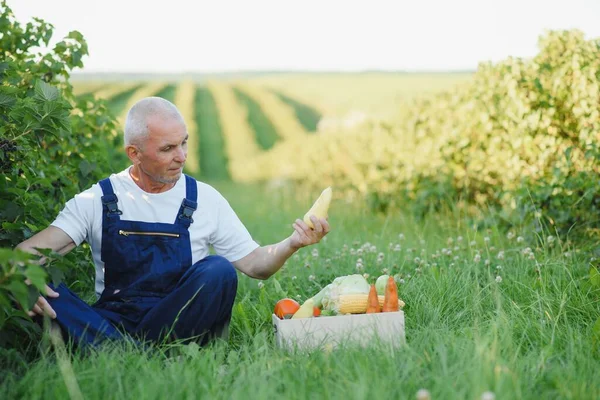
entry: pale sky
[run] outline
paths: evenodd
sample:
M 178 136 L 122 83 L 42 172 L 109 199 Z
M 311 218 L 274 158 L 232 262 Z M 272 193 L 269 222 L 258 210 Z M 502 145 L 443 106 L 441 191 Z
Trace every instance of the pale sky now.
M 529 58 L 536 54 L 538 37 L 547 29 L 581 29 L 588 39 L 600 37 L 600 0 L 369 0 L 359 1 L 307 0 L 297 1 L 275 0 L 171 0 L 158 2 L 129 0 L 7 0 L 18 20 L 25 23 L 35 15 L 55 25 L 54 42 L 66 35 L 70 30 L 79 30 L 88 42 L 90 55 L 84 59 L 84 72 L 205 72 L 251 70 L 320 70 L 353 71 L 369 69 L 398 70 L 475 70 L 479 61 L 498 61 L 510 56 Z

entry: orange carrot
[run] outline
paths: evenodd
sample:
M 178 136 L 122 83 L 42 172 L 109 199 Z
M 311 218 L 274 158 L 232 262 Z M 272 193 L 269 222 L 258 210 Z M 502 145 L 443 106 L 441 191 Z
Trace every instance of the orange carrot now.
M 370 288 L 370 290 L 368 298 L 368 304 L 367 308 L 366 313 L 376 313 L 380 312 L 379 300 L 378 299 L 376 288 L 374 284 L 372 284 Z
M 382 310 L 384 312 L 392 312 L 399 311 L 399 306 L 397 288 L 394 278 L 390 276 L 387 283 L 385 292 L 385 296 L 383 305 Z

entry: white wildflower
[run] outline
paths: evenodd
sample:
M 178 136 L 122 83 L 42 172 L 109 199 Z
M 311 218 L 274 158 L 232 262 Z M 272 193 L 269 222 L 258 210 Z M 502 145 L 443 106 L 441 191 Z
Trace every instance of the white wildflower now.
M 502 278 L 499 274 L 498 276 L 496 276 L 495 280 L 497 283 L 501 283 L 502 282 Z
M 416 394 L 416 399 L 419 400 L 431 400 L 431 396 L 430 392 L 426 389 L 420 389 Z
M 261 289 L 264 287 L 264 283 L 261 281 L 262 282 L 258 282 L 258 288 Z
M 481 260 L 481 256 L 480 254 L 476 254 L 474 257 L 474 261 L 475 263 L 479 263 Z
M 518 236 L 517 238 L 517 242 L 520 243 L 524 242 L 524 238 L 522 236 Z
M 495 395 L 494 393 L 490 391 L 485 391 L 481 396 L 481 400 L 495 400 Z

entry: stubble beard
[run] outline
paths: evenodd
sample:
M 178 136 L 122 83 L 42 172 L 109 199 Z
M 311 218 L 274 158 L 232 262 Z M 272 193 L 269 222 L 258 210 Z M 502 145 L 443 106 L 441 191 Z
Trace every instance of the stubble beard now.
M 153 175 L 142 169 L 142 171 L 154 181 L 163 184 L 175 184 L 180 179 L 182 174 L 181 169 L 180 172 L 175 176 L 177 177 L 168 177 L 157 175 Z

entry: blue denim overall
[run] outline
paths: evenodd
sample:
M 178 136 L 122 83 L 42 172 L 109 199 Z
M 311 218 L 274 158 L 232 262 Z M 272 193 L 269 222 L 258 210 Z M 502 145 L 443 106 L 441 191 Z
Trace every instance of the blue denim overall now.
M 103 210 L 101 258 L 105 265 L 105 288 L 99 300 L 91 307 L 79 299 L 62 284 L 57 289 L 61 296 L 48 300 L 57 313 L 57 320 L 63 331 L 76 341 L 91 344 L 107 339 L 121 339 L 123 331 L 139 339 L 156 341 L 166 338 L 195 339 L 204 344 L 211 334 L 218 334 L 229 322 L 237 288 L 237 276 L 231 263 L 221 256 L 209 256 L 192 265 L 192 253 L 188 228 L 193 221 L 192 216 L 197 207 L 197 188 L 195 179 L 186 175 L 186 194 L 173 224 L 121 220 L 117 197 L 108 178 L 99 182 L 103 192 L 102 201 Z

